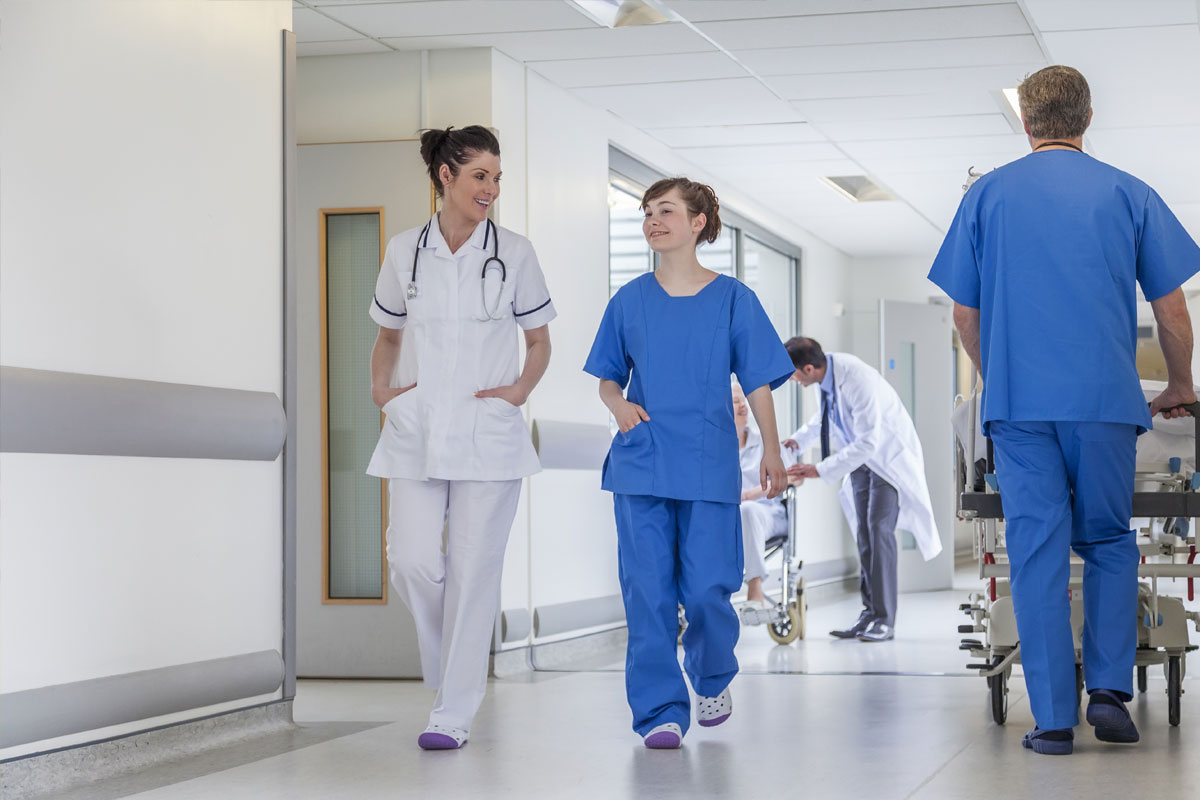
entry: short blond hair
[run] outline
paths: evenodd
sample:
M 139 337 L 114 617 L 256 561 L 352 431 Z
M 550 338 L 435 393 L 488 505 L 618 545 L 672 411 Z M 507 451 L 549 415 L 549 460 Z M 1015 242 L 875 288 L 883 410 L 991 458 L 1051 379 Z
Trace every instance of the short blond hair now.
M 1020 83 L 1017 89 L 1021 113 L 1031 135 L 1037 139 L 1074 139 L 1083 135 L 1090 121 L 1091 109 L 1090 88 L 1085 78 L 1079 71 L 1067 66 L 1054 65 L 1035 72 Z

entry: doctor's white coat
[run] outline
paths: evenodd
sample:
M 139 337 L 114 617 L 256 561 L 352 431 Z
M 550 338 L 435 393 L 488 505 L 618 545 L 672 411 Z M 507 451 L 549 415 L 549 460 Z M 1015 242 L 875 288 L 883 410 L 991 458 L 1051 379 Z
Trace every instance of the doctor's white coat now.
M 858 528 L 849 475 L 864 464 L 899 490 L 899 514 L 897 527 L 912 533 L 925 560 L 931 560 L 941 552 L 942 547 L 933 512 L 924 468 L 923 451 L 912 421 L 896 392 L 880 373 L 851 354 L 833 352 L 835 399 L 842 421 L 853 439 L 848 443 L 831 416 L 829 426 L 832 455 L 816 464 L 821 477 L 830 482 L 842 481 L 839 499 L 852 532 Z M 791 437 L 802 451 L 820 443 L 821 415 L 820 410 Z

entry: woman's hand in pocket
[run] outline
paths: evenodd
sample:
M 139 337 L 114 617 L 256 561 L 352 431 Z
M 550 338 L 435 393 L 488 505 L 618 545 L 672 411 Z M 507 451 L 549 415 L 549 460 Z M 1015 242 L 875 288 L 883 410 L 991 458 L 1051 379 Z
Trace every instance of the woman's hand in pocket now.
M 409 386 L 397 388 L 385 387 L 372 387 L 372 401 L 381 409 L 389 402 L 396 397 L 411 390 L 417 386 L 417 382 Z
M 627 433 L 641 423 L 651 421 L 648 413 L 639 405 L 631 402 L 625 401 L 623 405 L 618 407 L 614 414 L 621 433 Z

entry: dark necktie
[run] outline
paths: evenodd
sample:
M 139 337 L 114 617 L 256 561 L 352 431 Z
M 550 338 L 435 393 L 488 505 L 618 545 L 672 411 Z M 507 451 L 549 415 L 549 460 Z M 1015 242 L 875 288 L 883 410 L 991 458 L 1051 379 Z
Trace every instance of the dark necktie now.
M 832 399 L 829 393 L 822 391 L 822 414 L 820 436 L 821 458 L 823 460 L 827 459 L 830 454 L 830 437 L 829 426 L 830 408 L 832 404 Z

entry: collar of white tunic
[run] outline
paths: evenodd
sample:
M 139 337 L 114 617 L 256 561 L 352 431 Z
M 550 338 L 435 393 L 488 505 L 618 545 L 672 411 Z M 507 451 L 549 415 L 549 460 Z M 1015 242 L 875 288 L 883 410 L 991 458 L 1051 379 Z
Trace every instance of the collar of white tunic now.
M 486 220 L 479 222 L 471 236 L 456 252 L 452 252 L 448 244 L 441 233 L 437 215 L 430 219 L 428 236 L 422 236 L 418 244 L 422 248 L 435 249 L 437 257 L 452 259 L 460 258 L 469 252 L 468 248 L 472 248 L 476 251 L 486 250 L 490 251 L 494 244 L 491 240 L 491 232 Z

